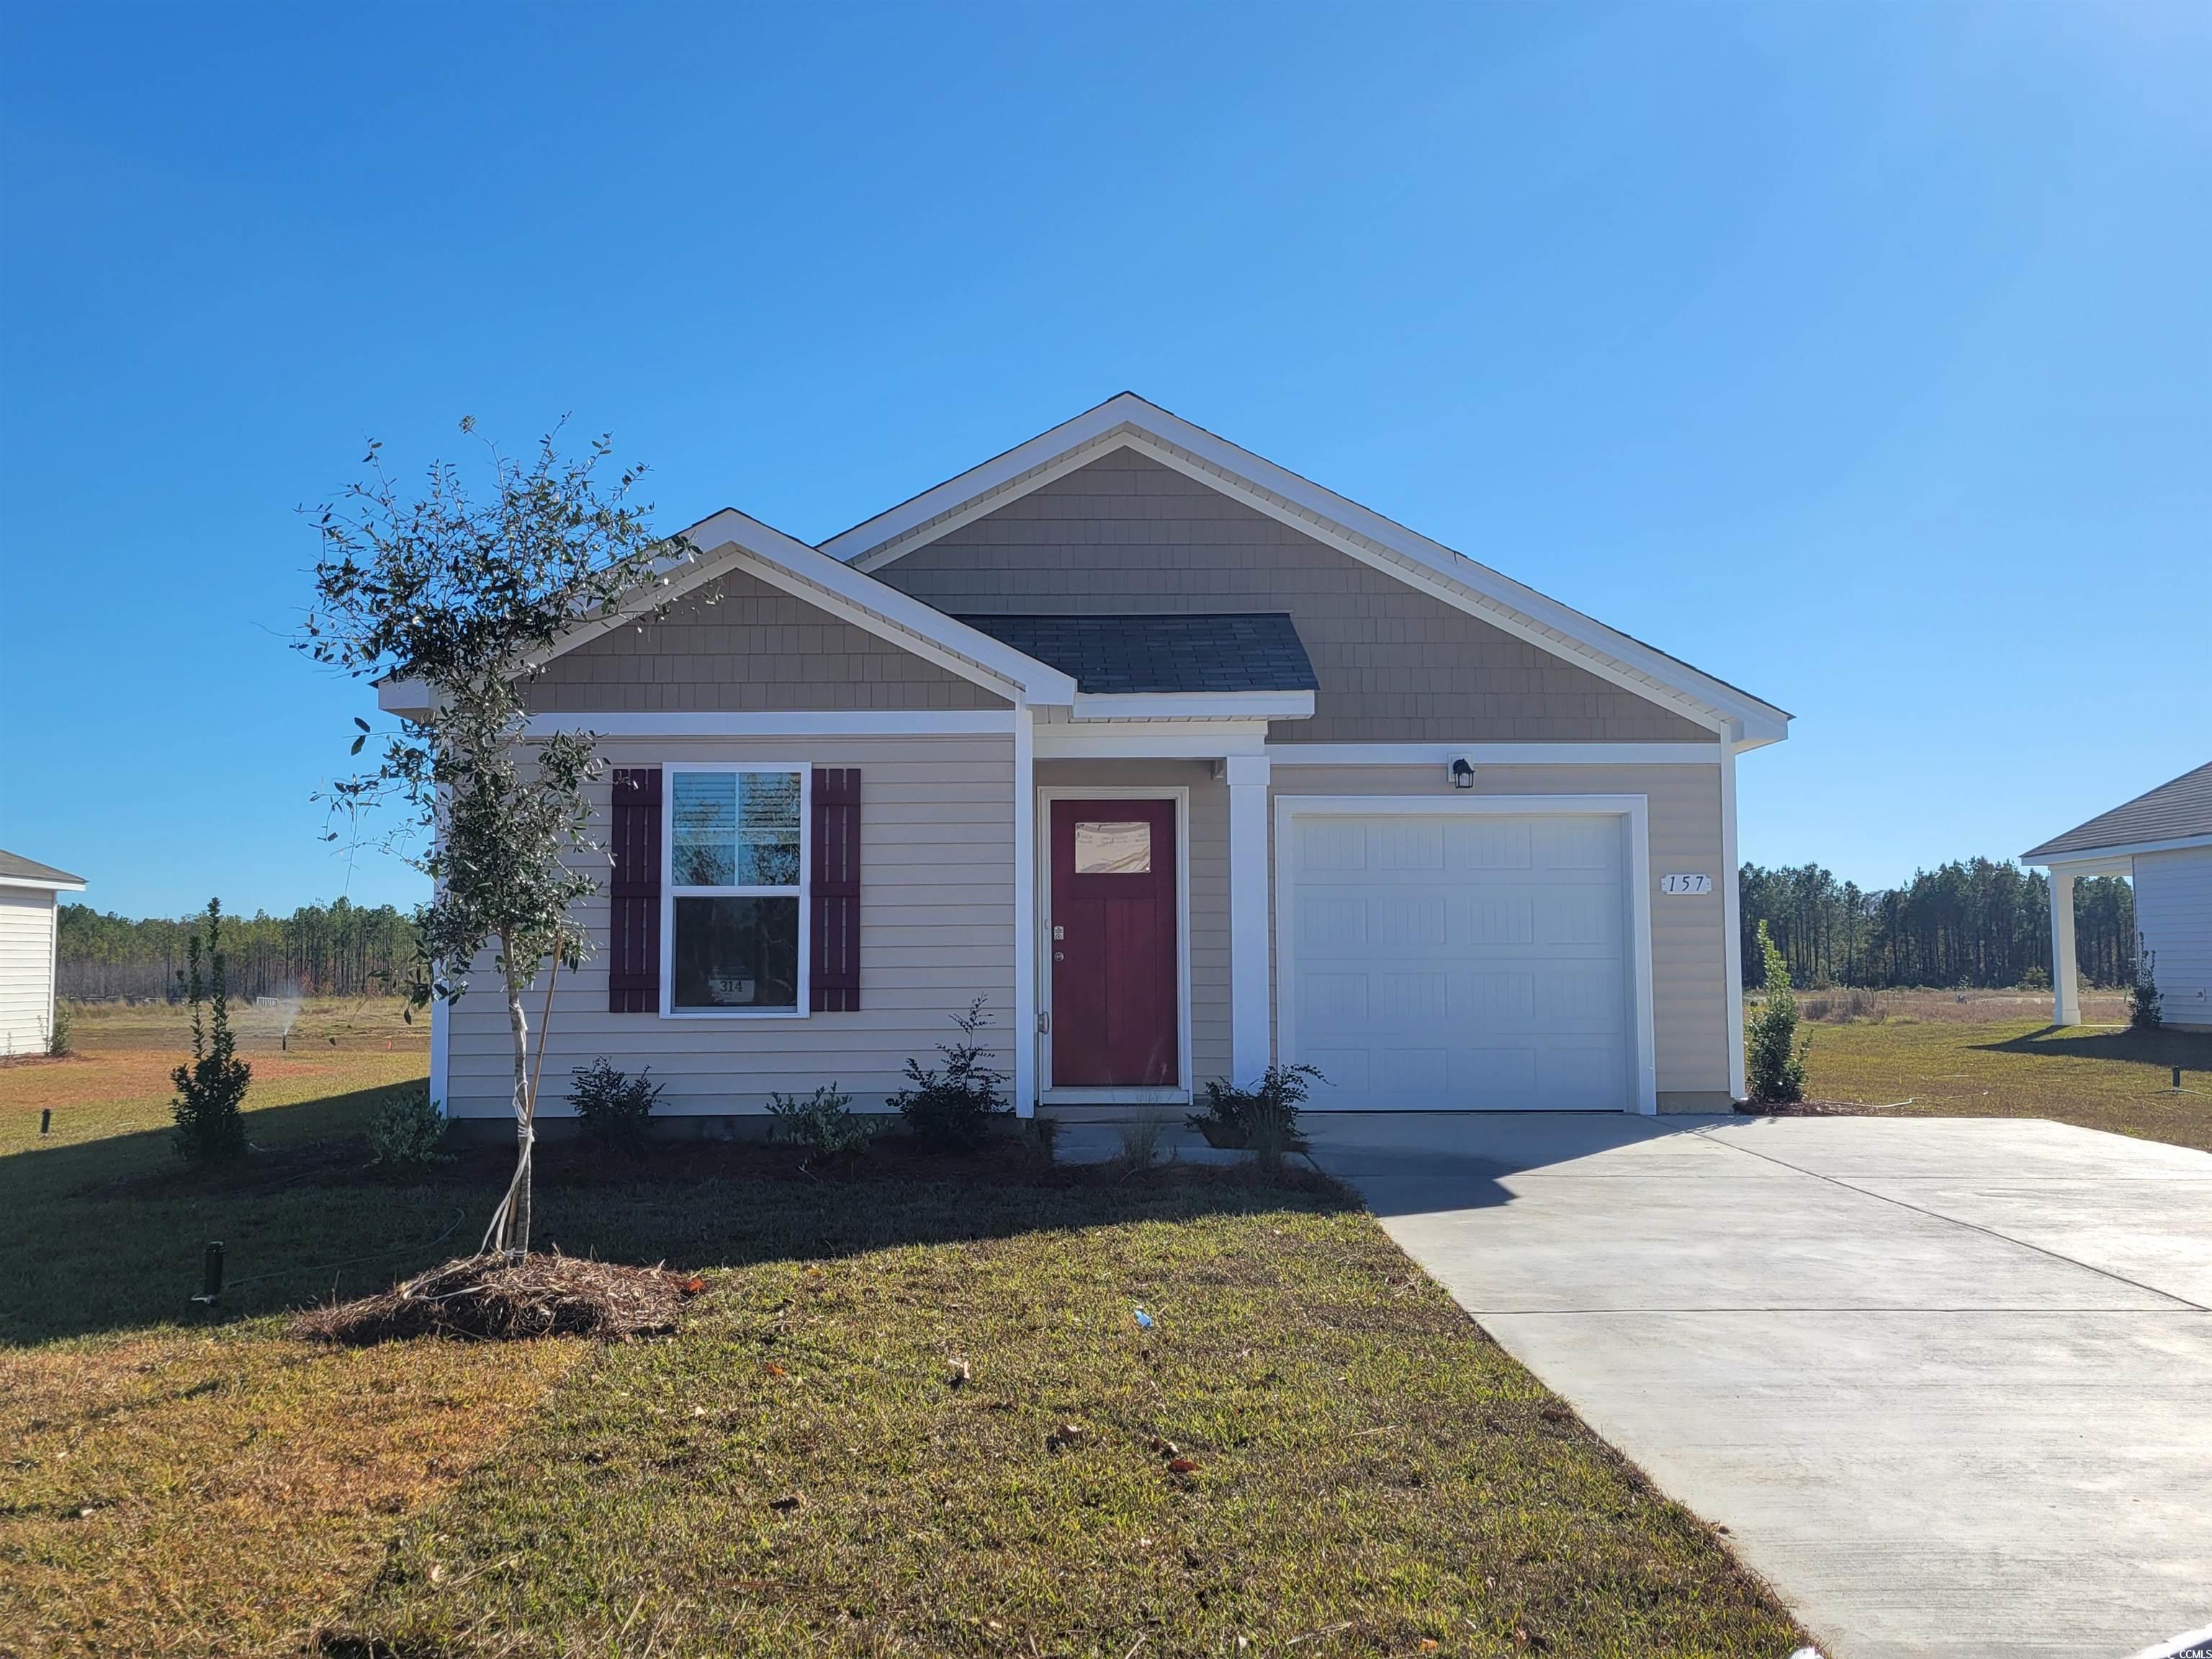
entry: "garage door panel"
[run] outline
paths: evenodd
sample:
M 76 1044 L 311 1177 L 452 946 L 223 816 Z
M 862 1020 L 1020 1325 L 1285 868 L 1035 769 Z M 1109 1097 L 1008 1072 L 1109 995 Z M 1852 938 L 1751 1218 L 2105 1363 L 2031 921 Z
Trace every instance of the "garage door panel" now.
M 1534 897 L 1525 893 L 1478 893 L 1462 901 L 1468 920 L 1467 943 L 1477 945 L 1523 945 L 1534 942 L 1537 933 L 1536 908 Z
M 1363 821 L 1330 818 L 1298 819 L 1297 846 L 1301 867 L 1316 872 L 1364 870 L 1365 866 L 1366 825 Z
M 1373 1016 L 1399 1028 L 1432 1033 L 1441 1029 L 1448 1016 L 1449 975 L 1440 970 L 1418 973 L 1396 972 L 1376 975 L 1374 983 Z
M 1446 826 L 1445 841 L 1449 867 L 1456 871 L 1526 870 L 1533 864 L 1530 828 L 1527 820 L 1470 818 L 1449 822 Z
M 1463 972 L 1457 975 L 1450 1018 L 1461 1029 L 1501 1035 L 1521 1035 L 1533 1032 L 1536 1027 L 1534 975 L 1525 972 Z
M 1368 900 L 1367 936 L 1373 945 L 1387 947 L 1444 945 L 1447 939 L 1447 911 L 1432 893 L 1371 898 Z
M 1292 815 L 1291 1058 L 1318 1065 L 1328 1078 L 1313 1099 L 1322 1109 L 1622 1109 L 1632 1103 L 1628 1053 L 1628 961 L 1621 822 L 1618 815 L 1457 817 L 1446 813 Z
M 1620 845 L 1617 817 L 1572 817 L 1534 820 L 1533 841 L 1536 866 L 1549 870 L 1577 868 L 1613 871 L 1619 869 Z
M 1614 1034 L 1623 1029 L 1625 1012 L 1620 1006 L 1619 967 L 1614 963 L 1576 969 L 1550 969 L 1534 976 L 1534 1024 L 1540 1030 L 1562 1035 Z
M 1611 888 L 1548 888 L 1541 891 L 1534 903 L 1535 941 L 1540 944 L 1600 945 L 1618 947 L 1621 931 L 1618 889 Z
M 1522 1108 L 1536 1095 L 1538 1056 L 1533 1048 L 1498 1047 L 1460 1049 L 1454 1053 L 1448 1077 L 1450 1097 L 1464 1109 L 1504 1110 Z
M 1300 940 L 1323 952 L 1366 945 L 1368 903 L 1360 898 L 1313 895 L 1300 897 L 1297 921 Z
M 1553 1109 L 1620 1109 L 1622 1085 L 1620 1073 L 1620 1055 L 1617 1047 L 1600 1048 L 1553 1048 L 1537 1054 L 1536 1097 L 1543 1107 Z
M 1368 828 L 1366 843 L 1368 867 L 1376 871 L 1441 872 L 1445 866 L 1443 825 L 1437 820 L 1413 820 L 1375 823 Z

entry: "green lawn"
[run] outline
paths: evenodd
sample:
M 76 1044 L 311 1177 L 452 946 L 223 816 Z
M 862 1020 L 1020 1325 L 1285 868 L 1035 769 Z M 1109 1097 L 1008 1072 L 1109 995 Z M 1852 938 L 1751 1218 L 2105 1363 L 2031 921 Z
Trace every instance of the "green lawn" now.
M 1703 1525 L 1659 1495 L 1478 1331 L 1333 1186 L 1183 1170 L 1123 1180 L 1043 1170 L 1031 1158 L 926 1170 L 885 1153 L 883 1177 L 817 1180 L 753 1153 L 683 1154 L 640 1170 L 548 1152 L 538 1237 L 568 1251 L 702 1269 L 711 1285 L 678 1338 L 625 1346 L 419 1343 L 334 1352 L 292 1338 L 276 1310 L 329 1292 L 363 1290 L 473 1242 L 495 1181 L 482 1158 L 400 1184 L 363 1175 L 356 1130 L 381 1084 L 420 1070 L 419 1056 L 334 1048 L 320 1076 L 272 1077 L 252 1134 L 270 1150 L 243 1176 L 213 1182 L 175 1169 L 162 1143 L 159 1097 L 91 1099 L 82 1073 L 68 1081 L 70 1136 L 36 1137 L 36 1100 L 64 1068 L 18 1068 L 0 1078 L 0 1648 L 30 1654 L 949 1654 L 1075 1655 L 1323 1654 L 1787 1655 L 1800 1634 Z M 204 1242 L 229 1244 L 234 1291 L 214 1322 L 189 1310 Z
M 2007 1007 L 1995 1018 L 1975 1001 L 1954 1002 L 1950 993 L 1882 994 L 1881 1020 L 1809 1024 L 1808 1097 L 1880 1105 L 1901 1115 L 2035 1116 L 2212 1151 L 2212 1037 L 2167 1030 L 2136 1034 L 2122 1026 L 2056 1028 Z M 2172 1090 L 2172 1066 L 2184 1066 L 2183 1091 Z

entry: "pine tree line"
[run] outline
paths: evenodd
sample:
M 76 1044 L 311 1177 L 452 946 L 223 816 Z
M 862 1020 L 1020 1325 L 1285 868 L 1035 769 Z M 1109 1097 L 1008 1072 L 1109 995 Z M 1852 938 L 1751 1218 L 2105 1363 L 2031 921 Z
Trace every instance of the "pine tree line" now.
M 2001 988 L 2048 983 L 2051 969 L 2049 884 L 2045 876 L 2006 861 L 1977 858 L 1917 872 L 1909 885 L 1865 890 L 1816 865 L 1770 870 L 1747 862 L 1740 870 L 1741 918 L 1747 984 L 1760 983 L 1760 957 L 1753 945 L 1758 925 L 1764 920 L 1797 986 Z M 2079 880 L 2074 886 L 2077 964 L 2082 980 L 2095 986 L 2123 986 L 2133 978 L 2136 934 L 2132 890 L 2123 878 Z
M 340 898 L 329 906 L 305 905 L 288 916 L 225 917 L 222 932 L 230 993 L 237 1000 L 289 994 L 351 996 L 380 994 L 399 989 L 414 961 L 415 930 L 410 916 L 392 906 L 362 907 Z M 70 1000 L 181 1000 L 189 936 L 201 918 L 132 920 L 77 904 L 64 904 L 58 913 L 58 994 Z

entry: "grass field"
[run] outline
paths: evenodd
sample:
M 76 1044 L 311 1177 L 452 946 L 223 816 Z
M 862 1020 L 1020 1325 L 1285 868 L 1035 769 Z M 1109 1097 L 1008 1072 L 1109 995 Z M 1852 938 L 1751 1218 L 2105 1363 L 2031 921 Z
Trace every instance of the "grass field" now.
M 289 1336 L 282 1309 L 382 1283 L 473 1243 L 499 1175 L 495 1152 L 398 1182 L 363 1169 L 358 1128 L 384 1089 L 422 1075 L 422 1050 L 361 1009 L 298 1024 L 289 1051 L 255 1050 L 254 1158 L 244 1171 L 211 1177 L 180 1167 L 167 1149 L 161 1010 L 79 1021 L 83 1059 L 0 1068 L 0 1651 L 29 1654 L 1137 1654 L 1787 1655 L 1799 1634 L 1703 1525 L 1662 1497 L 1480 1334 L 1331 1185 L 1186 1169 L 1127 1179 L 1054 1170 L 1015 1150 L 967 1175 L 879 1153 L 892 1178 L 815 1179 L 782 1152 L 678 1151 L 641 1168 L 547 1150 L 538 1237 L 573 1252 L 702 1269 L 711 1287 L 678 1338 L 623 1347 L 422 1342 L 336 1352 Z M 228 1245 L 233 1285 L 217 1316 L 191 1307 L 208 1239 Z
M 2212 1151 L 2212 1037 L 2170 1030 L 2136 1034 L 2125 1028 L 2124 1000 L 2116 996 L 2085 997 L 2084 1018 L 2109 1024 L 2052 1028 L 2048 994 L 1882 992 L 1873 1000 L 1872 1017 L 1814 1021 L 1808 1063 L 1810 1098 L 1876 1105 L 1898 1115 L 2035 1116 Z M 1843 999 L 1807 992 L 1800 1005 L 1810 1011 L 1826 1002 L 1840 1014 Z M 2185 1067 L 2181 1093 L 2170 1086 L 2174 1066 Z

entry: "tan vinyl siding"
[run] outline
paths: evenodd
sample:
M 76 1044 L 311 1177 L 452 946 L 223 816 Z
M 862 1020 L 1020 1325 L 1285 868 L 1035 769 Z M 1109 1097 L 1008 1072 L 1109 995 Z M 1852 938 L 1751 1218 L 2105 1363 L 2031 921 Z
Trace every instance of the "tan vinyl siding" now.
M 1656 1085 L 1664 1109 L 1711 1109 L 1726 1097 L 1729 1061 L 1723 912 L 1720 785 L 1717 755 L 1714 765 L 1527 767 L 1486 766 L 1477 769 L 1475 792 L 1495 795 L 1595 794 L 1646 796 L 1648 802 L 1654 1030 Z M 1277 762 L 1271 776 L 1272 795 L 1430 796 L 1446 803 L 1455 795 L 1436 767 L 1302 767 Z M 1711 895 L 1665 896 L 1657 890 L 1662 873 L 1706 872 L 1715 882 Z
M 1142 787 L 1188 790 L 1191 1073 L 1194 1086 L 1230 1075 L 1230 939 L 1228 907 L 1228 787 L 1214 777 L 1211 762 L 1164 760 L 1059 760 L 1036 763 L 1036 784 L 1057 789 Z M 1039 813 L 1040 835 L 1045 832 L 1047 818 Z
M 1275 723 L 1270 737 L 1284 742 L 1700 741 L 1712 738 L 1709 729 L 1431 597 L 1175 470 L 1127 449 L 1115 450 L 879 568 L 878 578 L 951 614 L 1285 611 L 1291 613 L 1321 682 L 1312 720 Z
M 556 658 L 530 689 L 530 706 L 538 712 L 728 712 L 1007 708 L 1008 702 L 969 680 L 739 571 L 717 580 L 720 599 L 688 598 L 660 621 L 605 634 Z
M 862 1008 L 793 1018 L 664 1019 L 654 1014 L 609 1014 L 604 950 L 609 907 L 601 896 L 580 910 L 600 954 L 580 974 L 560 980 L 544 1069 L 544 1111 L 564 1116 L 569 1072 L 601 1054 L 633 1073 L 647 1065 L 667 1089 L 657 1110 L 673 1115 L 757 1112 L 770 1090 L 802 1093 L 834 1080 L 854 1097 L 856 1109 L 881 1109 L 909 1055 L 928 1058 L 974 996 L 988 997 L 1000 1068 L 1012 1072 L 1012 741 L 1011 736 L 606 740 L 600 746 L 611 766 L 672 765 L 691 761 L 859 768 L 862 775 Z M 457 1115 L 496 1115 L 507 1113 L 512 1049 L 495 976 L 485 964 L 449 1020 L 449 1091 Z M 533 1023 L 542 1005 L 543 983 L 526 1003 Z M 604 814 L 609 786 L 597 785 L 597 809 Z
M 45 1053 L 52 1020 L 57 898 L 52 890 L 0 886 L 0 1055 Z

